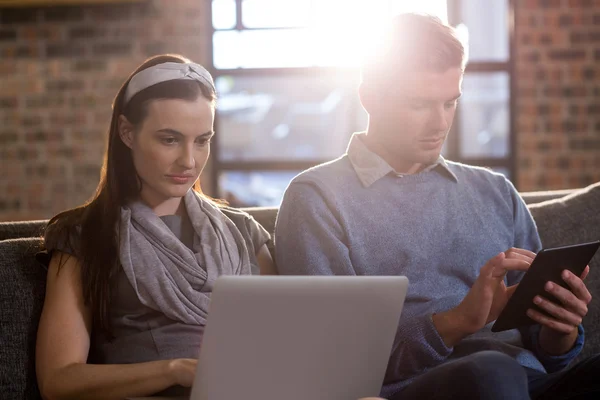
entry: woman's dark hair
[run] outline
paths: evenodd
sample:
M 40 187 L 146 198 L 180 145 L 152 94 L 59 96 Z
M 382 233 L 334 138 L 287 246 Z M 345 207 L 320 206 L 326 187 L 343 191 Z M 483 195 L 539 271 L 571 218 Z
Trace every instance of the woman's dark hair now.
M 121 207 L 139 196 L 141 184 L 134 166 L 130 149 L 122 141 L 119 134 L 119 116 L 124 115 L 137 129 L 146 118 L 149 102 L 158 99 L 179 99 L 193 101 L 202 96 L 212 102 L 216 102 L 216 93 L 212 87 L 194 80 L 171 80 L 151 86 L 134 95 L 128 103 L 124 105 L 124 97 L 127 86 L 132 77 L 138 72 L 155 65 L 167 62 L 183 63 L 190 62 L 186 58 L 176 55 L 160 55 L 148 59 L 137 68 L 124 83 L 118 92 L 112 105 L 113 111 L 109 131 L 107 149 L 105 153 L 100 179 L 95 193 L 87 203 L 76 208 L 62 212 L 51 219 L 46 228 L 46 241 L 62 242 L 64 248 L 71 249 L 81 262 L 81 279 L 83 294 L 86 305 L 90 307 L 95 328 L 110 334 L 109 310 L 111 295 L 111 280 L 120 269 L 118 227 Z M 194 186 L 194 190 L 201 192 L 199 180 Z

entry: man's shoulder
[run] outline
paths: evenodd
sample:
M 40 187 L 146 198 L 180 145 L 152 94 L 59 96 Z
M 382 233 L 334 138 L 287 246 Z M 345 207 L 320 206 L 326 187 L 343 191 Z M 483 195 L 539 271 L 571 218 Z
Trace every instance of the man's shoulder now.
M 458 182 L 462 182 L 467 185 L 471 185 L 479 183 L 482 184 L 491 184 L 495 186 L 502 184 L 506 181 L 506 177 L 501 173 L 486 167 L 476 166 L 461 163 L 447 160 L 445 160 L 447 168 L 456 175 Z
M 473 198 L 478 198 L 485 202 L 494 201 L 499 201 L 504 204 L 512 202 L 514 197 L 519 196 L 515 188 L 505 175 L 486 167 L 476 166 L 450 161 L 446 161 L 448 169 L 454 173 L 459 184 L 457 188 L 467 195 Z
M 344 155 L 334 160 L 309 168 L 298 175 L 292 180 L 291 184 L 310 184 L 319 186 L 324 185 L 328 187 L 338 184 L 349 179 L 356 179 L 356 175 L 346 155 Z
M 293 179 L 286 190 L 284 197 L 282 201 L 282 206 L 293 202 L 297 207 L 299 203 L 310 208 L 316 208 L 326 203 L 338 203 L 341 199 L 340 194 L 348 191 L 352 191 L 354 186 L 358 184 L 358 179 L 346 155 L 339 158 L 316 166 L 306 170 Z

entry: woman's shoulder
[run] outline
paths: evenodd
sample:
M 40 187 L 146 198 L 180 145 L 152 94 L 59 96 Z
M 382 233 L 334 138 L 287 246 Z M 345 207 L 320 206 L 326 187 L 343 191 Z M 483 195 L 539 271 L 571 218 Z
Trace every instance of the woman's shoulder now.
M 78 209 L 73 209 L 57 215 L 51 219 L 46 227 L 44 235 L 44 248 L 50 253 L 55 250 L 70 254 L 75 256 L 79 255 L 83 222 L 84 218 L 84 210 Z
M 219 208 L 222 213 L 233 222 L 240 231 L 244 234 L 249 234 L 250 236 L 254 236 L 256 230 L 261 230 L 262 226 L 248 213 L 242 210 L 227 206 L 220 206 Z
M 234 223 L 250 247 L 254 248 L 255 252 L 270 241 L 271 237 L 268 231 L 248 213 L 239 209 L 227 206 L 219 206 L 220 211 Z
M 224 205 L 221 205 L 218 207 L 220 211 L 228 217 L 233 220 L 238 220 L 246 222 L 248 220 L 253 220 L 252 216 L 246 212 L 237 208 L 232 207 Z

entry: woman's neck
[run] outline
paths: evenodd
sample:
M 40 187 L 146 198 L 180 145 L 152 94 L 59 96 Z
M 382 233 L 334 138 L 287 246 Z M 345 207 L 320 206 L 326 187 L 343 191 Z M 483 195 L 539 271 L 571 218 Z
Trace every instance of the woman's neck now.
M 153 211 L 157 216 L 174 215 L 178 215 L 183 216 L 185 213 L 185 204 L 182 197 L 175 197 L 165 198 L 154 193 L 150 193 L 147 191 L 142 190 L 140 196 L 140 200 L 153 210 Z

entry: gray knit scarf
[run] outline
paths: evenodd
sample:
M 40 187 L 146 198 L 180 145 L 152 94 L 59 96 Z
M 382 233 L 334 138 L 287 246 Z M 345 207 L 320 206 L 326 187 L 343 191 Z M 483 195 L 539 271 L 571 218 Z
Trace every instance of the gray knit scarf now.
M 190 189 L 184 198 L 185 206 L 195 232 L 192 251 L 179 240 L 164 223 L 149 207 L 138 201 L 122 208 L 120 223 L 120 262 L 129 280 L 142 304 L 161 312 L 171 319 L 192 325 L 205 325 L 210 301 L 210 296 L 216 278 L 221 275 L 243 275 L 251 273 L 249 255 L 244 239 L 234 223 L 215 206 Z

